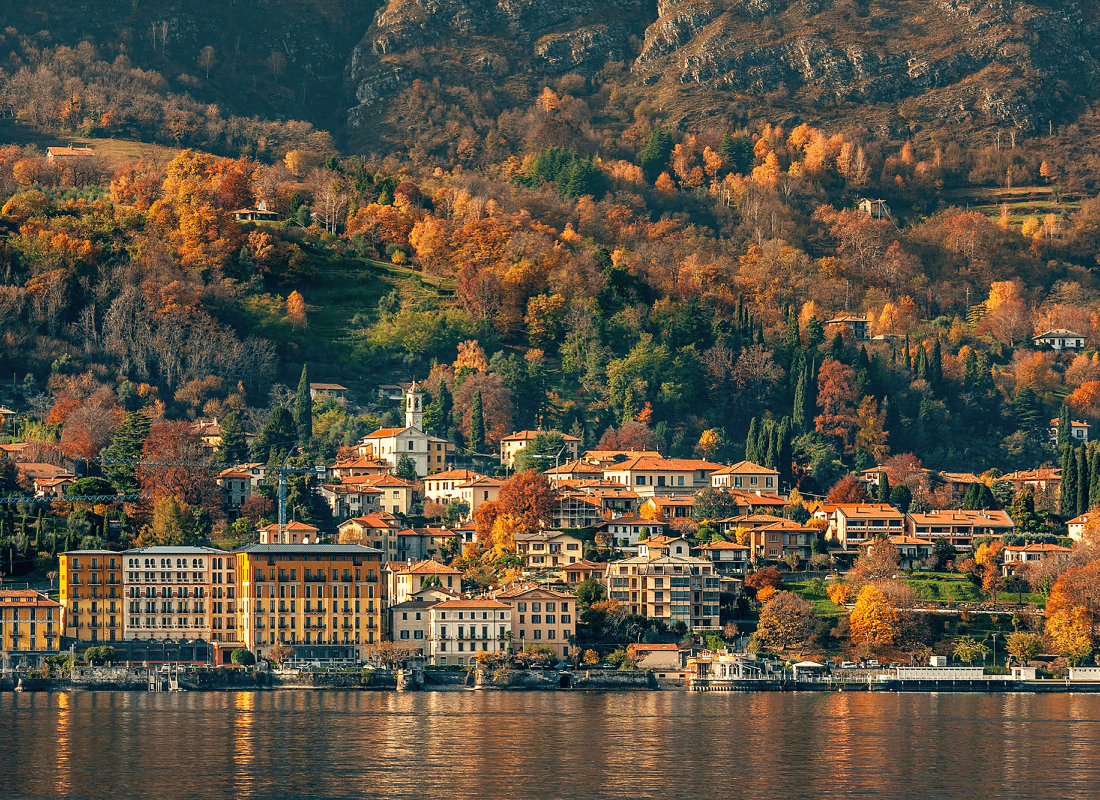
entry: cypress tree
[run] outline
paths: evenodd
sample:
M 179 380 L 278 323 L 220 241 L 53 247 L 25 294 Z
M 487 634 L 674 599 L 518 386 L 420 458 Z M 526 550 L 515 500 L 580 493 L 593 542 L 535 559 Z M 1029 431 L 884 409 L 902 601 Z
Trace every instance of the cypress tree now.
M 788 417 L 784 417 L 779 426 L 779 460 L 776 468 L 779 470 L 781 485 L 792 483 L 793 476 L 792 471 L 793 458 L 792 437 L 792 420 Z
M 1078 471 L 1076 467 L 1075 449 L 1071 446 L 1066 448 L 1063 454 L 1062 467 L 1062 484 L 1060 494 L 1060 514 L 1067 519 L 1076 516 L 1077 494 L 1077 483 Z
M 1060 410 L 1057 435 L 1057 444 L 1059 448 L 1069 445 L 1071 441 L 1072 427 L 1069 405 L 1063 402 Z
M 1085 446 L 1079 449 L 1078 462 L 1078 475 L 1077 486 L 1076 515 L 1085 513 L 1088 509 L 1089 492 L 1091 487 L 1091 482 L 1089 474 L 1089 462 Z
M 808 376 L 808 368 L 804 367 L 799 374 L 795 389 L 792 413 L 792 422 L 793 426 L 797 431 L 801 432 L 806 430 L 807 419 L 806 408 L 806 399 Z
M 745 460 L 755 463 L 758 463 L 758 457 L 756 444 L 757 440 L 757 421 L 754 416 L 751 420 L 746 440 L 745 455 Z
M 757 336 L 756 343 L 761 345 L 765 345 L 764 331 L 763 324 L 762 320 L 757 320 Z
M 297 428 L 300 443 L 304 445 L 312 440 L 312 401 L 307 370 L 307 366 L 303 365 L 294 406 L 294 421 Z
M 923 344 L 918 344 L 916 356 L 916 375 L 919 380 L 928 380 L 928 356 Z
M 471 414 L 469 426 L 468 439 L 470 450 L 476 453 L 483 451 L 485 446 L 485 429 L 482 405 L 482 396 L 480 390 L 476 390 L 471 403 Z
M 977 484 L 970 484 L 964 496 L 962 507 L 963 510 L 978 510 L 978 501 L 976 489 Z
M 815 316 L 811 316 L 807 323 L 807 329 L 806 331 L 808 348 L 816 349 L 824 343 L 825 339 L 824 329 L 820 322 Z
M 1100 505 L 1100 451 L 1095 447 L 1091 447 L 1090 480 L 1091 478 L 1088 507 L 1086 510 L 1090 510 Z
M 774 424 L 769 426 L 768 447 L 765 462 L 765 466 L 771 469 L 777 469 L 779 461 L 778 436 L 778 428 Z
M 910 347 L 910 341 L 908 332 L 906 331 L 904 345 L 904 364 L 907 372 L 913 373 L 913 366 Z
M 787 323 L 785 341 L 785 345 L 792 353 L 798 349 L 801 345 L 798 322 L 797 318 L 792 307 L 788 304 L 787 315 Z
M 934 343 L 930 354 L 928 358 L 928 379 L 933 388 L 939 389 L 942 381 L 942 352 L 939 337 Z
M 886 503 L 890 503 L 891 493 L 891 488 L 888 476 L 884 471 L 880 475 L 876 498 L 879 502 Z

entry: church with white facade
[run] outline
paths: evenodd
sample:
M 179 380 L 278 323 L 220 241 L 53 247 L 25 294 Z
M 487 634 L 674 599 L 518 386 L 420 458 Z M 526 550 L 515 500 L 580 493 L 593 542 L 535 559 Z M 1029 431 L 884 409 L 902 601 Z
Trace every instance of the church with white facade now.
M 455 447 L 454 442 L 423 432 L 424 394 L 414 382 L 404 395 L 405 411 L 405 428 L 381 428 L 369 434 L 359 441 L 357 448 L 360 456 L 373 458 L 396 467 L 401 455 L 406 455 L 414 465 L 418 476 L 423 477 L 429 474 L 445 470 L 454 459 Z

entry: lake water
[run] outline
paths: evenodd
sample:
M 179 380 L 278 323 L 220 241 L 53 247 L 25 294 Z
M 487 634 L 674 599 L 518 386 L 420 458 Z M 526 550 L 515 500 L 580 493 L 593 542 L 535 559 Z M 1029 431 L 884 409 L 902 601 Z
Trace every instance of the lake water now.
M 410 693 L 272 691 L 266 692 L 158 694 L 110 692 L 1 694 L 0 797 L 214 798 L 219 797 L 553 798 L 649 797 L 812 798 L 1100 798 L 1100 695 L 823 693 L 771 694 L 460 692 Z

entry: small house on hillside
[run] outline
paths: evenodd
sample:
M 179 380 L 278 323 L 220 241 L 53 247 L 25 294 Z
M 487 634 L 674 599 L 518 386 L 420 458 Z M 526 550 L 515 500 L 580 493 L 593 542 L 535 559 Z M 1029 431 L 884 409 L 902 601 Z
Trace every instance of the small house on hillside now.
M 1084 348 L 1085 342 L 1084 335 L 1065 329 L 1053 329 L 1033 337 L 1032 341 L 1036 346 L 1047 345 L 1060 353 L 1065 350 L 1080 350 Z
M 856 340 L 862 342 L 868 341 L 868 323 L 866 318 L 853 316 L 841 316 L 829 320 L 825 323 L 826 327 L 832 325 L 846 325 L 851 329 Z
M 311 397 L 314 400 L 331 398 L 340 405 L 345 405 L 347 401 L 347 396 L 348 388 L 339 384 L 333 383 L 310 383 L 309 386 Z
M 873 218 L 891 218 L 891 211 L 888 205 L 884 200 L 878 199 L 861 198 L 858 204 L 859 210 L 867 214 Z
M 71 144 L 64 147 L 47 147 L 47 161 L 63 160 L 75 158 L 85 158 L 95 156 L 95 151 L 90 146 L 76 147 Z
M 278 213 L 268 210 L 266 201 L 259 201 L 256 207 L 252 208 L 237 209 L 232 212 L 235 219 L 241 221 L 278 221 Z

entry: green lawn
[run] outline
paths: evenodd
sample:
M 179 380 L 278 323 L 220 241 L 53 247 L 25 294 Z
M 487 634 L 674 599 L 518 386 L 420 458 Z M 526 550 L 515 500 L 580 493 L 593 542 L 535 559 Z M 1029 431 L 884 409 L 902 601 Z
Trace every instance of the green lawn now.
M 921 599 L 933 601 L 979 603 L 988 602 L 988 598 L 982 593 L 978 587 L 963 576 L 953 573 L 927 573 L 914 576 L 905 580 L 916 592 Z M 1019 596 L 1015 593 L 999 592 L 997 600 L 1000 604 L 1013 605 L 1019 603 Z M 1024 593 L 1022 602 L 1041 606 L 1045 604 L 1045 597 L 1037 593 Z
M 818 617 L 838 617 L 846 613 L 846 609 L 836 605 L 828 598 L 824 591 L 814 591 L 813 581 L 797 581 L 785 580 L 783 589 L 795 592 L 813 605 Z

